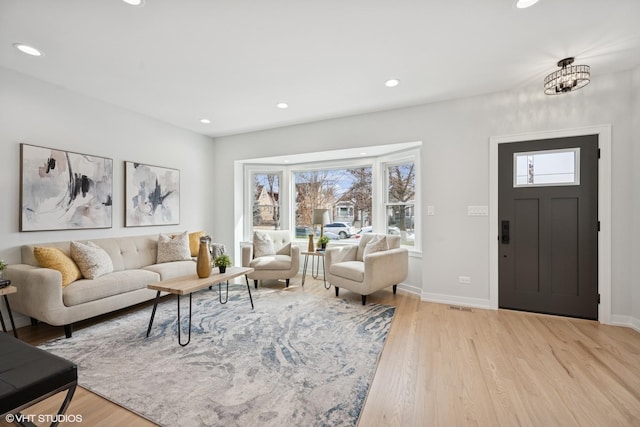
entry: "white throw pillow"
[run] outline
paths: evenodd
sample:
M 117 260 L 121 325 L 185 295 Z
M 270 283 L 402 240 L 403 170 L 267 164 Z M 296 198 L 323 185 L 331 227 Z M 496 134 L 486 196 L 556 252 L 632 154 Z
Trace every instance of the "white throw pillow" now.
M 384 251 L 388 250 L 388 246 L 386 236 L 377 236 L 370 240 L 366 245 L 364 249 L 363 255 L 363 259 L 368 255 L 378 252 Z
M 265 256 L 275 255 L 274 243 L 270 235 L 266 233 L 256 231 L 254 233 L 253 240 L 254 258 Z
M 191 259 L 191 255 L 188 232 L 186 231 L 180 234 L 172 235 L 160 234 L 158 239 L 157 252 L 157 263 L 163 263 L 176 261 L 189 260 Z
M 89 279 L 94 279 L 113 271 L 114 267 L 111 259 L 106 251 L 93 242 L 89 241 L 85 244 L 73 241 L 70 244 L 70 253 L 72 258 L 78 266 L 84 278 Z

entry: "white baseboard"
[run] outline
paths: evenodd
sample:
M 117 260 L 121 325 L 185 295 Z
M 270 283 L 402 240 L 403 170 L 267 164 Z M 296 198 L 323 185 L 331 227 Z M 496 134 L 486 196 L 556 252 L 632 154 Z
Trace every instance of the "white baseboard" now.
M 631 316 L 621 315 L 613 315 L 612 313 L 610 320 L 610 324 L 616 326 L 622 326 L 631 328 L 640 333 L 640 319 L 635 318 Z
M 420 297 L 423 290 L 419 287 L 402 283 L 398 285 L 398 289 L 402 290 L 410 294 L 412 294 Z
M 431 302 L 437 303 L 454 305 L 477 308 L 486 309 L 492 309 L 491 305 L 490 300 L 486 299 L 463 297 L 441 294 L 437 294 L 424 292 L 421 295 L 421 300 Z

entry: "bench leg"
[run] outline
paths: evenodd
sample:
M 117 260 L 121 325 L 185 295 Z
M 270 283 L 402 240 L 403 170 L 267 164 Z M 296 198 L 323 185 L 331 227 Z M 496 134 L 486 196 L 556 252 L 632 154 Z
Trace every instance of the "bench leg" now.
M 74 394 L 76 387 L 75 383 L 71 388 L 69 388 L 66 396 L 58 412 L 58 415 L 62 415 L 66 412 Z M 55 422 L 51 424 L 51 427 L 56 427 L 60 421 L 56 421 L 62 417 L 57 416 Z
M 68 325 L 64 325 L 64 329 L 66 338 L 72 338 L 73 326 L 72 324 L 66 324 Z

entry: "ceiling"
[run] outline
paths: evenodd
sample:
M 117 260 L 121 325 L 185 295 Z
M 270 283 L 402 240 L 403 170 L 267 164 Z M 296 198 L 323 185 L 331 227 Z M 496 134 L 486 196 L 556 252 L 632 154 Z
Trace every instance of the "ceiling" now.
M 198 133 L 214 137 L 505 90 L 532 84 L 541 85 L 545 75 L 555 70 L 557 60 L 575 55 L 577 64 L 591 65 L 592 80 L 603 74 L 640 67 L 640 0 L 541 0 L 529 9 L 515 9 L 514 0 L 321 0 L 149 0 L 141 7 L 132 7 L 120 0 L 0 0 L 0 66 L 10 69 Z M 39 48 L 45 54 L 39 58 L 27 56 L 14 49 L 12 43 L 24 43 Z M 391 77 L 401 81 L 394 89 L 383 85 Z M 289 103 L 289 109 L 276 108 L 278 102 Z M 210 119 L 210 124 L 199 123 L 202 118 Z

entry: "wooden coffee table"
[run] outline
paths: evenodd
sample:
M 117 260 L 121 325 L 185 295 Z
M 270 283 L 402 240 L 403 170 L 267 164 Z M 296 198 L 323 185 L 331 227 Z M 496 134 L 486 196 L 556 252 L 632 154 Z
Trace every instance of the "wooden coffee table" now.
M 183 347 L 190 343 L 191 334 L 192 293 L 205 288 L 211 289 L 213 285 L 218 285 L 219 291 L 219 299 L 221 304 L 225 304 L 228 300 L 228 292 L 229 280 L 244 275 L 250 299 L 252 310 L 254 307 L 247 275 L 253 272 L 254 268 L 238 267 L 228 267 L 225 273 L 219 273 L 219 268 L 214 268 L 211 275 L 206 278 L 200 278 L 196 275 L 183 276 L 147 285 L 148 289 L 156 290 L 157 293 L 148 328 L 147 337 L 149 336 L 152 326 L 161 292 L 165 292 L 177 295 L 178 313 L 178 342 Z M 189 319 L 188 340 L 182 344 L 181 337 L 180 304 L 180 296 L 189 294 Z M 221 283 L 226 281 L 226 297 L 224 301 L 222 300 Z

